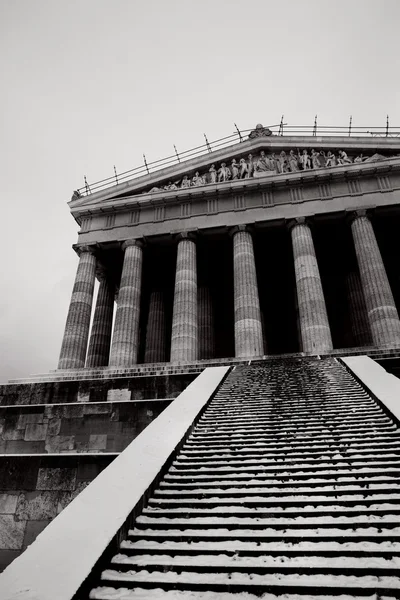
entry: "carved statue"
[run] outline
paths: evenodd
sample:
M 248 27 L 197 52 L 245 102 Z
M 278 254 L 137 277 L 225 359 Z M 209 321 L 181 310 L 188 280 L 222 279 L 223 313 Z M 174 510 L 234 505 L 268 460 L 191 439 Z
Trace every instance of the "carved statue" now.
M 154 187 L 150 189 L 150 193 L 162 191 L 162 189 L 156 186 L 154 186 Z
M 348 156 L 346 152 L 342 150 L 339 151 L 339 156 L 338 161 L 337 161 L 339 165 L 350 164 L 352 163 L 352 161 Z
M 75 190 L 72 195 L 71 200 L 71 201 L 76 200 L 82 197 L 81 192 L 80 194 L 79 190 Z
M 249 173 L 247 164 L 244 158 L 241 158 L 239 162 L 239 177 L 240 179 L 247 178 L 249 177 Z
M 254 138 L 270 136 L 272 135 L 272 131 L 270 129 L 266 128 L 261 124 L 257 124 L 255 129 L 251 131 L 249 135 L 249 139 L 254 139 Z
M 319 152 L 316 152 L 313 148 L 311 151 L 311 161 L 312 167 L 313 169 L 317 169 L 321 167 L 321 162 L 319 156 L 320 156 Z
M 239 169 L 237 163 L 235 159 L 233 159 L 231 163 L 231 167 L 230 168 L 232 176 L 232 180 L 238 179 L 239 175 Z
M 210 176 L 210 183 L 216 183 L 217 179 L 217 172 L 214 164 L 212 164 L 209 170 Z
M 356 157 L 355 156 L 354 163 L 361 163 L 365 161 L 366 159 L 367 161 L 367 157 L 364 157 L 362 153 L 361 154 Z
M 187 175 L 185 175 L 182 180 L 180 187 L 183 188 L 189 188 L 190 186 L 190 181 Z
M 328 151 L 328 152 L 325 159 L 325 167 L 331 167 L 336 166 L 337 163 L 335 154 Z
M 177 182 L 173 183 L 170 181 L 163 189 L 167 191 L 177 190 L 178 189 Z
M 264 151 L 261 151 L 260 156 L 256 163 L 255 168 L 256 172 L 263 172 L 268 171 L 270 170 L 267 164 L 266 156 Z
M 248 171 L 248 177 L 250 177 L 253 175 L 254 169 L 254 165 L 253 158 L 252 154 L 249 154 L 248 157 L 248 161 L 247 165 Z
M 302 167 L 303 170 L 307 170 L 311 168 L 310 158 L 306 149 L 304 149 L 301 155 L 299 153 L 299 162 L 301 163 Z
M 205 182 L 203 176 L 200 176 L 198 171 L 196 171 L 195 175 L 192 179 L 192 186 L 201 186 L 205 184 Z
M 223 162 L 218 170 L 218 182 L 224 182 L 229 180 L 231 175 L 229 168 L 225 165 L 227 164 Z
M 285 151 L 281 151 L 277 160 L 276 164 L 278 173 L 286 173 L 288 170 L 288 165 L 286 153 Z
M 289 167 L 291 172 L 295 172 L 299 170 L 298 165 L 298 159 L 293 150 L 290 150 L 289 155 L 288 164 L 289 162 Z

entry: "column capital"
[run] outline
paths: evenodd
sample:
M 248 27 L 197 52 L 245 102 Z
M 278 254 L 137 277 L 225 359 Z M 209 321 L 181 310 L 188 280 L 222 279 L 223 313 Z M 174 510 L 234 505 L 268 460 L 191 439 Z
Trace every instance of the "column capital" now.
M 290 232 L 293 228 L 298 225 L 307 225 L 309 228 L 312 223 L 311 217 L 307 217 L 301 216 L 302 217 L 298 217 L 286 220 L 286 226 Z
M 136 239 L 129 239 L 122 242 L 121 245 L 122 250 L 125 251 L 127 247 L 132 246 L 136 246 L 142 249 L 145 245 L 145 240 L 142 238 L 138 238 Z
M 93 255 L 95 255 L 97 249 L 97 245 L 78 244 L 74 244 L 72 247 L 79 257 L 84 253 L 89 253 Z
M 197 235 L 197 231 L 193 230 L 189 231 L 180 232 L 174 236 L 175 241 L 179 243 L 180 241 L 185 240 L 196 241 Z
M 359 218 L 367 218 L 369 221 L 369 218 L 371 214 L 371 210 L 366 208 L 355 209 L 357 210 L 347 211 L 346 214 L 346 219 L 350 225 L 354 220 L 355 220 Z
M 249 224 L 241 224 L 233 227 L 229 228 L 228 232 L 230 237 L 233 237 L 236 233 L 241 232 L 247 232 L 251 234 L 255 233 L 254 232 L 254 226 Z

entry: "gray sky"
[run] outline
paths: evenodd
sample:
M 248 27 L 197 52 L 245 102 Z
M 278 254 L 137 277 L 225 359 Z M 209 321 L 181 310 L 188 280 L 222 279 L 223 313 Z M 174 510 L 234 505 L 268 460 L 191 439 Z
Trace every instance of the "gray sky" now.
M 260 122 L 265 125 L 278 123 L 282 114 L 290 125 L 312 125 L 315 113 L 321 125 L 346 125 L 352 113 L 354 126 L 384 125 L 387 113 L 400 130 L 400 102 L 398 34 L 400 11 L 399 0 L 338 0 L 331 2 L 308 0 L 252 0 L 248 2 L 233 0 L 147 0 L 0 0 L 0 66 L 2 79 L 0 157 L 3 210 L 0 235 L 2 266 L 0 305 L 0 380 L 46 371 L 56 366 L 78 259 L 70 246 L 77 241 L 77 228 L 66 205 L 74 188 L 82 186 L 84 173 L 90 182 L 112 175 L 114 163 L 120 172 L 141 164 L 143 151 L 149 161 L 171 154 L 174 143 L 180 151 L 202 144 L 204 131 L 210 140 L 233 133 L 233 122 L 245 130 Z

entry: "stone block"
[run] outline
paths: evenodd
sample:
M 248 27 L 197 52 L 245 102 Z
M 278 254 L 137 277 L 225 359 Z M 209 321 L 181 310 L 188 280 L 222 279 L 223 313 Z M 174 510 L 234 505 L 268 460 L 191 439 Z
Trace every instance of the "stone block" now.
M 18 498 L 18 493 L 2 493 L 0 496 L 0 514 L 15 514 Z
M 79 402 L 86 403 L 90 401 L 90 393 L 88 392 L 78 392 L 77 398 L 77 402 Z
M 56 436 L 60 433 L 61 425 L 61 419 L 59 418 L 51 418 L 48 423 L 47 437 L 48 436 Z
M 0 572 L 1 572 L 14 560 L 21 554 L 21 550 L 1 550 L 0 548 Z
M 49 518 L 44 520 L 35 520 L 27 521 L 23 543 L 23 547 L 25 548 L 34 542 L 37 537 L 45 528 L 51 521 Z
M 76 483 L 76 468 L 40 468 L 39 470 L 36 490 L 57 490 L 61 491 L 74 490 Z
M 18 418 L 17 429 L 25 429 L 25 427 L 29 424 L 42 424 L 43 422 L 43 416 L 44 418 L 43 412 L 37 413 L 39 412 L 28 412 L 30 413 L 26 413 L 20 414 Z
M 46 452 L 51 453 L 57 453 L 70 451 L 74 451 L 74 436 L 69 436 L 57 435 L 59 436 L 54 436 L 46 438 L 45 448 Z
M 54 518 L 57 512 L 58 496 L 58 492 L 43 491 L 45 492 L 34 491 L 20 494 L 18 501 L 15 515 L 18 520 L 41 520 Z
M 84 415 L 84 406 L 82 405 L 71 405 L 69 406 L 67 405 L 63 407 L 63 416 L 65 419 L 82 418 Z
M 71 492 L 64 492 L 60 493 L 57 506 L 57 515 L 86 487 L 89 485 L 90 481 L 82 481 L 78 483 L 78 484 L 75 490 Z
M 124 401 L 131 400 L 132 392 L 128 389 L 110 389 L 107 393 L 107 401 L 111 402 Z
M 108 414 L 111 412 L 112 408 L 112 404 L 111 403 L 107 403 L 103 402 L 105 403 L 93 403 L 85 405 L 84 410 L 85 415 L 100 414 Z
M 44 410 L 44 417 L 49 419 L 56 418 L 61 418 L 63 415 L 63 405 L 47 405 Z
M 7 550 L 17 550 L 22 549 L 26 524 L 26 520 L 15 520 L 13 515 L 0 515 L 0 549 Z
M 105 450 L 107 446 L 107 434 L 94 434 L 89 436 L 89 446 L 90 450 Z
M 19 429 L 15 428 L 5 427 L 2 434 L 2 439 L 6 441 L 15 441 L 22 440 L 24 439 L 25 431 L 24 429 Z
M 5 452 L 8 454 L 28 454 L 43 453 L 45 449 L 44 441 L 31 441 L 20 440 L 16 441 L 6 441 L 6 447 Z
M 11 458 L 0 458 L 0 489 L 5 491 L 18 490 L 33 490 L 36 486 L 40 458 L 36 457 L 32 458 L 33 457 L 15 457 Z
M 48 424 L 29 423 L 26 427 L 24 439 L 27 441 L 43 441 L 46 439 Z

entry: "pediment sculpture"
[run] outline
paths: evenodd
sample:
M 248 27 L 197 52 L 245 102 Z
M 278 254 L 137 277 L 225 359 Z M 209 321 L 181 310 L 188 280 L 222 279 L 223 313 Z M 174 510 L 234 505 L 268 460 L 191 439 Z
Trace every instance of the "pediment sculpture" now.
M 271 130 L 269 128 L 265 128 L 262 124 L 257 124 L 255 129 L 251 131 L 249 135 L 249 139 L 254 139 L 256 138 L 269 136 L 273 135 Z
M 142 193 L 151 193 L 197 187 L 243 179 L 253 178 L 320 169 L 333 168 L 338 166 L 383 160 L 390 157 L 376 153 L 371 156 L 365 156 L 361 153 L 353 157 L 343 150 L 332 151 L 300 149 L 295 150 L 291 149 L 287 152 L 283 150 L 278 154 L 274 152 L 266 154 L 263 150 L 257 155 L 248 154 L 248 155 L 218 164 L 212 163 L 204 172 L 196 171 L 194 175 L 186 174 L 181 179 L 174 182 L 170 181 L 162 186 L 155 186 Z

